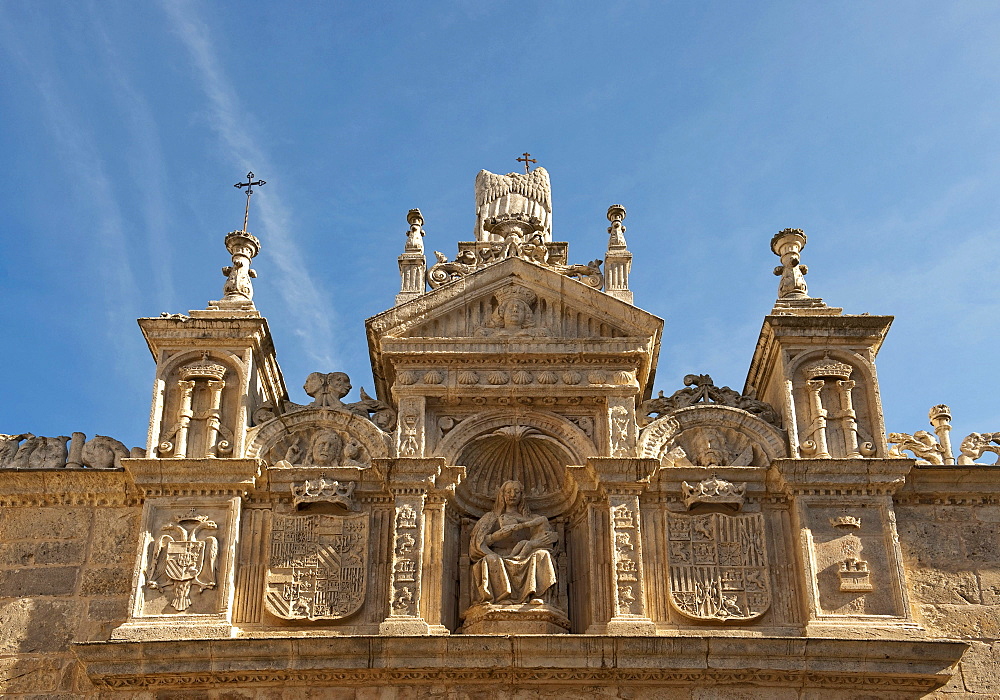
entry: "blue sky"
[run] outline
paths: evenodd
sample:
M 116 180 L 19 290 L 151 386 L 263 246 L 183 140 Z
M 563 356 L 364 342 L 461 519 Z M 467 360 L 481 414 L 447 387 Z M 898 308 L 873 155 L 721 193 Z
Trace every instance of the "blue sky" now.
M 473 180 L 479 168 L 508 173 L 526 149 L 552 174 L 555 239 L 568 241 L 576 263 L 604 256 L 608 204 L 625 204 L 636 304 L 667 320 L 656 388 L 671 393 L 686 373 L 710 373 L 718 383 L 741 389 L 757 335 L 777 292 L 768 240 L 781 227 L 804 228 L 810 293 L 850 312 L 897 316 L 878 361 L 887 428 L 909 432 L 927 427 L 927 407 L 941 401 L 953 407 L 956 443 L 969 431 L 1000 431 L 1000 411 L 993 386 L 1000 336 L 1000 197 L 1000 5 L 989 2 L 548 2 L 540 3 L 90 2 L 8 0 L 0 5 L 2 187 L 0 193 L 4 343 L 0 343 L 0 432 L 63 436 L 78 430 L 144 445 L 154 365 L 134 318 L 201 308 L 221 295 L 224 233 L 241 227 L 244 201 L 233 185 L 250 169 L 269 182 L 255 197 L 249 228 L 263 241 L 254 301 L 270 323 L 292 400 L 303 401 L 302 382 L 309 371 L 348 371 L 356 387 L 372 388 L 363 321 L 393 304 L 408 208 L 423 209 L 427 248 L 454 255 L 456 241 L 469 239 L 474 221 Z

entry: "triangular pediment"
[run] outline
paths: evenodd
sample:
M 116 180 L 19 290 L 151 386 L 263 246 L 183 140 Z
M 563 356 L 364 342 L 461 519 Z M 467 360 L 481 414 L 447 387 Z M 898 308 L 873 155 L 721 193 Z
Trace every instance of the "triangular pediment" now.
M 409 301 L 368 320 L 369 333 L 382 338 L 417 338 L 452 339 L 477 338 L 487 342 L 491 340 L 540 342 L 566 340 L 659 337 L 663 321 L 651 314 L 559 273 L 516 258 L 510 258 Z

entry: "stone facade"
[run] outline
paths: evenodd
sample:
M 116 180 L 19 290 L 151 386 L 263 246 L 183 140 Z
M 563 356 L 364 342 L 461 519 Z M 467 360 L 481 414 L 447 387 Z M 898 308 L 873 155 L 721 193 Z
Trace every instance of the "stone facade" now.
M 846 314 L 809 295 L 800 258 L 807 236 L 791 228 L 773 236 L 779 297 L 763 325 L 743 390 L 716 386 L 709 375 L 687 375 L 681 388 L 652 395 L 664 322 L 632 304 L 624 206 L 609 207 L 608 249 L 603 260 L 572 264 L 568 244 L 554 240 L 549 174 L 540 167 L 526 174 L 478 174 L 474 239 L 427 267 L 422 213 L 410 210 L 395 306 L 366 322 L 376 394 L 349 401 L 350 377 L 324 369 L 303 379 L 310 404 L 291 403 L 266 321 L 254 307 L 250 265 L 261 243 L 244 229 L 225 236 L 231 258 L 221 299 L 198 311 L 139 319 L 156 366 L 147 445 L 131 450 L 109 437 L 0 435 L 0 692 L 12 697 L 267 698 L 532 697 L 731 698 L 998 697 L 1000 683 L 1000 472 L 983 458 L 1000 451 L 1000 433 L 975 433 L 952 445 L 948 407 L 930 409 L 930 431 L 885 434 L 875 362 L 892 317 Z

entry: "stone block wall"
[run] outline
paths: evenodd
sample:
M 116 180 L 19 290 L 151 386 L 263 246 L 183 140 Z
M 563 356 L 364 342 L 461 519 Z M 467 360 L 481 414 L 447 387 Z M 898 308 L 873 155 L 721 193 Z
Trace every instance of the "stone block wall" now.
M 86 691 L 90 685 L 77 662 L 71 644 L 77 641 L 108 640 L 111 630 L 126 619 L 140 510 L 140 506 L 74 505 L 20 506 L 0 507 L 0 695 L 7 697 L 70 697 Z
M 935 692 L 940 697 L 1000 697 L 1000 585 L 1000 505 L 977 504 L 971 493 L 965 499 L 943 498 L 904 498 L 896 505 L 897 525 L 906 571 L 911 603 L 915 619 L 932 636 L 967 641 L 970 645 L 950 683 Z

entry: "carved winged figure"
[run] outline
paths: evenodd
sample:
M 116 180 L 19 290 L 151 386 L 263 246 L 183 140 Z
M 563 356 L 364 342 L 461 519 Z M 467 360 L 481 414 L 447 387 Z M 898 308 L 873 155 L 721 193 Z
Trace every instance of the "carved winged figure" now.
M 542 167 L 538 167 L 529 173 L 518 173 L 498 174 L 483 170 L 477 175 L 475 183 L 476 207 L 477 217 L 475 235 L 476 241 L 491 240 L 491 235 L 483 225 L 488 219 L 510 214 L 519 214 L 538 218 L 545 242 L 551 241 L 552 219 L 551 186 L 548 172 Z
M 991 433 L 972 433 L 964 439 L 960 445 L 959 465 L 971 465 L 987 451 L 992 452 L 998 455 L 997 464 L 1000 464 L 1000 432 L 995 432 Z
M 921 430 L 911 435 L 904 433 L 889 433 L 888 438 L 888 443 L 895 443 L 889 450 L 889 457 L 906 458 L 904 451 L 912 452 L 917 464 L 930 465 L 943 465 L 945 455 L 943 447 L 939 444 L 934 435 L 927 431 Z
M 158 539 L 152 560 L 153 570 L 147 584 L 149 588 L 162 591 L 172 586 L 173 597 L 169 605 L 181 613 L 192 604 L 190 593 L 193 585 L 199 593 L 208 588 L 216 588 L 216 567 L 219 547 L 217 538 L 210 536 L 198 540 L 198 533 L 203 530 L 217 530 L 217 524 L 206 516 L 179 516 L 175 522 L 163 526 L 162 530 L 172 534 L 164 534 Z

